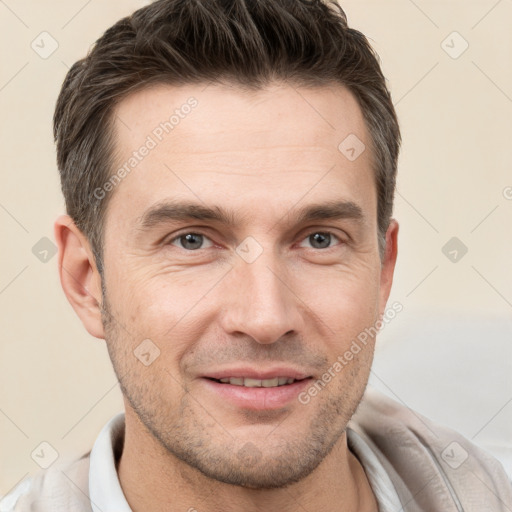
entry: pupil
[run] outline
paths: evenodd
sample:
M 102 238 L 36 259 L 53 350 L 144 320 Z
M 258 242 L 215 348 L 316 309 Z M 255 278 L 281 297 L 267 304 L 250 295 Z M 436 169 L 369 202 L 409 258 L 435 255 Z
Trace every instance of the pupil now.
M 183 248 L 192 249 L 196 249 L 200 247 L 202 243 L 202 235 L 198 234 L 190 233 L 189 234 L 183 235 L 181 238 L 183 243 L 181 244 L 185 247 Z
M 324 248 L 329 246 L 330 240 L 330 234 L 326 233 L 316 233 L 310 236 L 310 237 L 313 241 L 312 245 L 317 248 Z M 319 246 L 316 244 L 318 244 L 322 247 L 317 247 Z

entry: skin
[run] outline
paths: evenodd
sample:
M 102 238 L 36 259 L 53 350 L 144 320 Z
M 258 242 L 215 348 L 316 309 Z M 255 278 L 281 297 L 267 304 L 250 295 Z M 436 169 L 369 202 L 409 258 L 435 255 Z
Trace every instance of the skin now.
M 371 161 L 370 138 L 354 95 L 340 85 L 305 89 L 275 82 L 263 90 L 251 93 L 231 85 L 156 86 L 130 94 L 116 108 L 117 163 L 121 166 L 163 120 L 193 96 L 199 103 L 137 166 L 115 189 L 107 210 L 104 245 L 104 291 L 88 241 L 67 215 L 60 216 L 55 224 L 61 282 L 66 296 L 90 334 L 105 341 L 124 395 L 126 414 L 125 442 L 117 473 L 131 510 L 266 511 L 272 510 L 377 511 L 377 503 L 362 467 L 348 447 L 345 430 L 365 391 L 373 358 L 375 338 L 305 406 L 296 399 L 276 411 L 255 411 L 236 406 L 208 390 L 201 376 L 210 371 L 234 367 L 241 363 L 260 370 L 279 364 L 293 366 L 318 380 L 364 329 L 373 325 L 385 311 L 396 263 L 398 224 L 393 219 L 386 233 L 386 253 L 380 261 L 377 240 L 377 197 Z M 149 207 L 168 198 L 231 209 L 236 220 L 233 226 L 207 220 L 167 221 L 145 231 L 137 228 L 139 219 Z M 364 219 L 324 219 L 296 225 L 298 208 L 338 200 L 352 201 L 360 207 Z M 348 160 L 337 147 L 349 134 L 355 134 L 368 148 L 354 161 Z M 148 367 L 134 357 L 134 350 L 148 338 L 161 352 Z M 250 264 L 235 251 L 248 236 L 256 240 L 263 252 Z M 330 245 L 319 247 L 310 234 L 331 232 Z M 176 235 L 199 233 L 192 246 Z

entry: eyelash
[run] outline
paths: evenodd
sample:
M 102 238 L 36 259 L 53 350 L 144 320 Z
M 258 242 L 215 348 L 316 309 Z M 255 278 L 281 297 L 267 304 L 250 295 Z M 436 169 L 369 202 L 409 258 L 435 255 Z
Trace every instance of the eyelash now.
M 342 245 L 347 242 L 342 239 L 332 231 L 324 230 L 320 230 L 316 229 L 311 231 L 304 236 L 301 240 L 302 242 L 311 236 L 311 235 L 319 233 L 325 235 L 329 235 L 334 238 L 338 240 L 340 243 L 326 248 L 318 249 L 311 247 L 309 249 L 321 251 L 326 252 L 332 249 L 338 245 Z M 205 234 L 199 231 L 185 231 L 176 235 L 165 244 L 168 245 L 174 245 L 173 242 L 178 241 L 182 237 L 188 234 L 200 235 L 209 240 L 211 239 Z M 203 248 L 193 250 L 182 248 L 184 247 L 178 247 L 188 252 L 196 252 Z

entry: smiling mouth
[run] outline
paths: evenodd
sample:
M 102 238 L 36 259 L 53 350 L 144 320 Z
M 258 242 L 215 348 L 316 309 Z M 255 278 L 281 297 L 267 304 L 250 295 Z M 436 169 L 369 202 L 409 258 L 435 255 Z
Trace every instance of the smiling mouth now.
M 253 388 L 258 387 L 262 387 L 267 388 L 284 386 L 292 384 L 295 382 L 299 382 L 310 378 L 309 376 L 305 379 L 297 379 L 286 377 L 277 377 L 270 379 L 260 379 L 237 377 L 231 377 L 219 379 L 209 378 L 209 380 L 220 383 L 225 384 L 229 384 L 237 386 Z

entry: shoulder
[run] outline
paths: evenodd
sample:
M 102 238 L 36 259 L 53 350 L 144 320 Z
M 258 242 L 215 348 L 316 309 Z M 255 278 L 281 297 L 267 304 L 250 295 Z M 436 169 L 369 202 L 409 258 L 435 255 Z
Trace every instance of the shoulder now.
M 479 510 L 477 503 L 484 509 L 499 511 L 512 509 L 512 485 L 500 462 L 491 455 L 452 429 L 435 423 L 417 412 L 383 394 L 372 387 L 368 387 L 361 403 L 349 425 L 364 438 L 385 468 L 398 491 L 404 499 L 408 499 L 432 506 L 433 500 L 442 504 L 456 505 L 461 510 Z
M 44 512 L 48 511 L 85 512 L 92 512 L 89 497 L 88 481 L 89 477 L 89 452 L 77 460 L 59 465 L 54 465 L 45 470 L 40 470 L 32 476 L 25 479 L 8 494 L 0 500 L 0 512 Z

